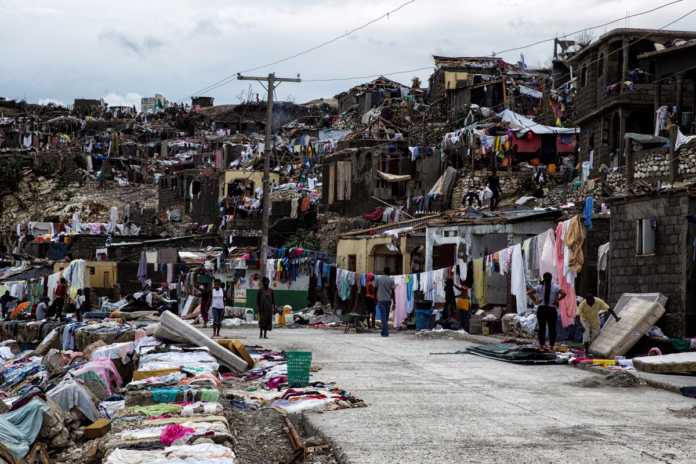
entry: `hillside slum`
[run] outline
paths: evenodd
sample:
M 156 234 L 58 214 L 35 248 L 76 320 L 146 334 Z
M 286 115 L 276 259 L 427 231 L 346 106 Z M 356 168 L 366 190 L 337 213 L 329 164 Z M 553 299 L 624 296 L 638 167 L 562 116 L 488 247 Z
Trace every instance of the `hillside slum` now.
M 338 331 L 417 330 L 420 336 L 485 335 L 518 343 L 473 353 L 509 361 L 558 362 L 653 372 L 691 372 L 696 341 L 695 260 L 696 136 L 693 34 L 663 30 L 648 39 L 644 30 L 617 29 L 588 44 L 556 42 L 550 69 L 535 69 L 495 57 L 433 57 L 433 72 L 428 81 L 399 82 L 384 76 L 354 86 L 334 96 L 300 104 L 279 101 L 273 105 L 269 253 L 261 257 L 266 104 L 257 98 L 235 105 L 214 105 L 213 97 L 194 97 L 190 104 L 170 104 L 161 95 L 143 100 L 143 112 L 80 98 L 69 108 L 0 99 L 0 286 L 3 314 L 0 330 L 2 455 L 6 462 L 201 462 L 298 462 L 311 454 L 317 462 L 334 462 L 331 445 L 303 428 L 297 413 L 366 406 L 311 366 L 311 377 L 295 383 L 297 352 L 279 353 L 234 338 L 208 337 L 212 288 L 222 294 L 224 310 L 215 321 L 227 336 L 244 327 L 308 327 Z M 557 320 L 541 322 L 532 294 L 547 273 L 565 295 Z M 370 282 L 387 277 L 394 285 L 394 312 L 375 311 Z M 621 316 L 587 324 L 582 306 L 596 297 Z M 265 317 L 264 279 L 273 293 L 273 315 Z M 558 341 L 559 352 L 543 350 L 548 322 L 551 348 Z

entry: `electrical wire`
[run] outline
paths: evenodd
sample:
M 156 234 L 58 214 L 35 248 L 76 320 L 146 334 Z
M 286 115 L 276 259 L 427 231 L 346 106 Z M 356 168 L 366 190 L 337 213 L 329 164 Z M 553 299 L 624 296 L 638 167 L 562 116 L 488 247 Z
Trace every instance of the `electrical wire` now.
M 540 40 L 523 46 L 501 50 L 493 53 L 494 56 L 515 51 L 517 51 L 533 47 L 542 44 L 550 42 L 560 38 L 566 38 L 583 32 L 601 28 L 629 19 L 652 13 L 657 11 L 684 1 L 685 0 L 677 0 L 658 6 L 654 8 L 630 15 L 626 16 L 595 26 L 578 30 L 573 32 L 547 39 Z
M 366 28 L 384 19 L 388 19 L 391 15 L 416 2 L 418 0 L 408 0 L 395 8 L 377 17 L 340 35 L 314 46 L 284 58 L 268 63 L 234 73 L 202 89 L 198 90 L 195 94 L 201 94 L 213 90 L 226 84 L 235 79 L 238 74 L 251 72 L 286 62 L 317 50 L 326 46 L 334 43 Z
M 375 74 L 369 75 L 338 78 L 312 79 L 304 79 L 303 82 L 325 82 L 346 81 L 355 80 L 370 79 L 377 78 L 383 76 L 385 77 L 388 76 L 404 74 L 410 74 L 410 73 L 428 70 L 432 70 L 434 66 L 432 65 L 422 67 L 400 71 L 391 72 L 379 74 Z
M 649 32 L 628 43 L 629 47 L 634 44 L 646 39 L 658 32 L 662 31 L 682 20 L 696 13 L 696 8 L 689 11 L 663 26 L 655 30 L 652 30 Z M 591 60 L 583 64 L 583 67 L 588 67 L 599 62 L 605 58 L 596 58 L 598 59 Z M 607 57 L 619 52 L 622 51 L 622 48 L 618 48 L 614 50 L 607 53 Z M 569 73 L 565 73 L 556 79 L 561 80 L 572 75 Z
M 684 1 L 685 0 L 676 0 L 660 5 L 651 9 L 639 12 L 632 15 L 622 17 L 599 25 L 593 26 L 552 38 L 542 40 L 518 47 L 507 49 L 492 53 L 494 56 L 508 52 L 521 50 L 545 43 L 553 41 L 558 38 L 565 38 L 582 32 L 601 28 L 624 20 L 649 14 Z M 334 82 L 376 78 L 381 76 L 385 76 L 402 74 L 421 71 L 434 68 L 432 64 L 431 66 L 418 68 L 412 70 L 400 71 L 389 73 L 376 74 L 367 76 L 360 76 L 340 78 L 308 79 L 304 79 L 303 82 Z

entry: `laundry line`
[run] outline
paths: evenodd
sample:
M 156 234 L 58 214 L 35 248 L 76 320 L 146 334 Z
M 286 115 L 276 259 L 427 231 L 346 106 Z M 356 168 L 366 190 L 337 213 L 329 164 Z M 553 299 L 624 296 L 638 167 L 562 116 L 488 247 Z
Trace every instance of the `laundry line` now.
M 521 242 L 488 254 L 482 257 L 465 261 L 458 258 L 454 265 L 439 269 L 417 273 L 394 275 L 374 275 L 376 280 L 387 278 L 391 279 L 396 283 L 406 283 L 411 294 L 416 290 L 424 292 L 426 299 L 436 302 L 444 302 L 444 281 L 451 276 L 457 285 L 473 278 L 472 295 L 480 306 L 486 306 L 487 276 L 497 273 L 511 276 L 511 294 L 516 297 L 517 313 L 521 315 L 527 312 L 527 292 L 535 278 L 539 279 L 546 273 L 553 275 L 553 282 L 565 291 L 567 297 L 560 302 L 559 310 L 563 326 L 567 327 L 573 323 L 577 309 L 577 304 L 574 286 L 577 275 L 582 269 L 584 262 L 582 247 L 586 234 L 582 215 L 577 215 L 544 232 Z M 339 290 L 339 296 L 345 302 L 349 297 L 348 289 L 358 285 L 365 287 L 367 273 L 358 273 L 342 268 L 337 268 L 336 277 L 336 285 Z M 468 276 L 470 267 L 474 276 Z

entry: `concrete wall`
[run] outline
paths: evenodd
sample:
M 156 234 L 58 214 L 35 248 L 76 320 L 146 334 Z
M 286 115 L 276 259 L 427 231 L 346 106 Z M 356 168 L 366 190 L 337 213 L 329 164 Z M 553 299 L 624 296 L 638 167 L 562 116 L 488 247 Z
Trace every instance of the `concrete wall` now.
M 118 281 L 117 265 L 115 262 L 87 261 L 86 265 L 87 273 L 87 283 L 90 288 L 113 288 Z M 59 272 L 66 268 L 70 263 L 54 263 L 54 272 Z
M 384 261 L 379 255 L 375 255 L 375 251 L 393 242 L 391 237 L 383 237 L 365 238 L 347 238 L 339 239 L 337 248 L 336 259 L 337 268 L 349 269 L 349 257 L 353 254 L 356 258 L 356 272 L 361 273 L 372 272 L 379 273 L 383 271 Z M 412 239 L 404 236 L 399 239 L 401 254 L 395 254 L 401 257 L 402 274 L 407 274 L 411 272 L 411 252 L 417 245 L 418 240 Z
M 228 185 L 236 180 L 247 180 L 254 183 L 254 188 L 258 188 L 263 186 L 263 172 L 259 171 L 226 170 L 224 173 L 224 180 L 220 188 L 219 198 L 222 199 L 226 197 L 228 193 Z M 270 173 L 269 177 L 272 184 L 278 184 L 280 181 L 280 176 L 276 173 Z
M 685 335 L 686 309 L 687 245 L 687 217 L 692 201 L 684 191 L 617 201 L 611 204 L 611 249 L 609 257 L 610 272 L 609 277 L 609 304 L 615 304 L 623 293 L 640 293 L 661 292 L 669 298 L 666 307 L 667 312 L 658 324 L 668 336 L 678 337 Z M 636 222 L 640 219 L 657 217 L 656 242 L 656 251 L 654 255 L 640 256 L 636 254 Z

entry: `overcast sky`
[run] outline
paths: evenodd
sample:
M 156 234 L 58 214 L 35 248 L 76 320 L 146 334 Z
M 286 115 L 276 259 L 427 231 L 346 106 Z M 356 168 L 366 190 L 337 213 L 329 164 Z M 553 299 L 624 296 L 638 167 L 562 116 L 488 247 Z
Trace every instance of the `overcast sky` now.
M 171 100 L 182 101 L 204 87 L 238 71 L 268 63 L 313 46 L 360 25 L 398 6 L 406 0 L 108 0 L 0 0 L 0 96 L 36 102 L 57 101 L 70 104 L 75 97 L 104 98 L 111 104 L 139 104 L 140 96 L 161 93 Z M 477 0 L 419 0 L 395 14 L 350 37 L 283 64 L 253 72 L 260 75 L 273 71 L 278 75 L 294 77 L 299 72 L 303 79 L 341 78 L 408 70 L 431 65 L 433 54 L 468 56 L 482 55 L 591 26 L 665 3 L 669 0 L 501 0 L 486 2 Z M 362 81 L 284 84 L 278 90 L 278 97 L 302 102 L 314 98 L 333 95 Z M 688 0 L 651 14 L 619 23 L 614 27 L 661 27 L 695 6 L 696 0 Z M 216 104 L 237 103 L 241 93 L 248 90 L 250 83 L 236 81 L 208 93 L 216 98 Z M 551 43 L 524 50 L 529 65 L 548 64 L 552 51 Z M 682 30 L 696 30 L 696 14 L 671 27 Z M 406 83 L 417 73 L 425 82 L 429 71 L 391 76 Z M 511 62 L 519 61 L 519 51 L 502 56 Z M 263 92 L 255 82 L 251 92 Z M 597 30 L 595 37 L 606 31 Z

